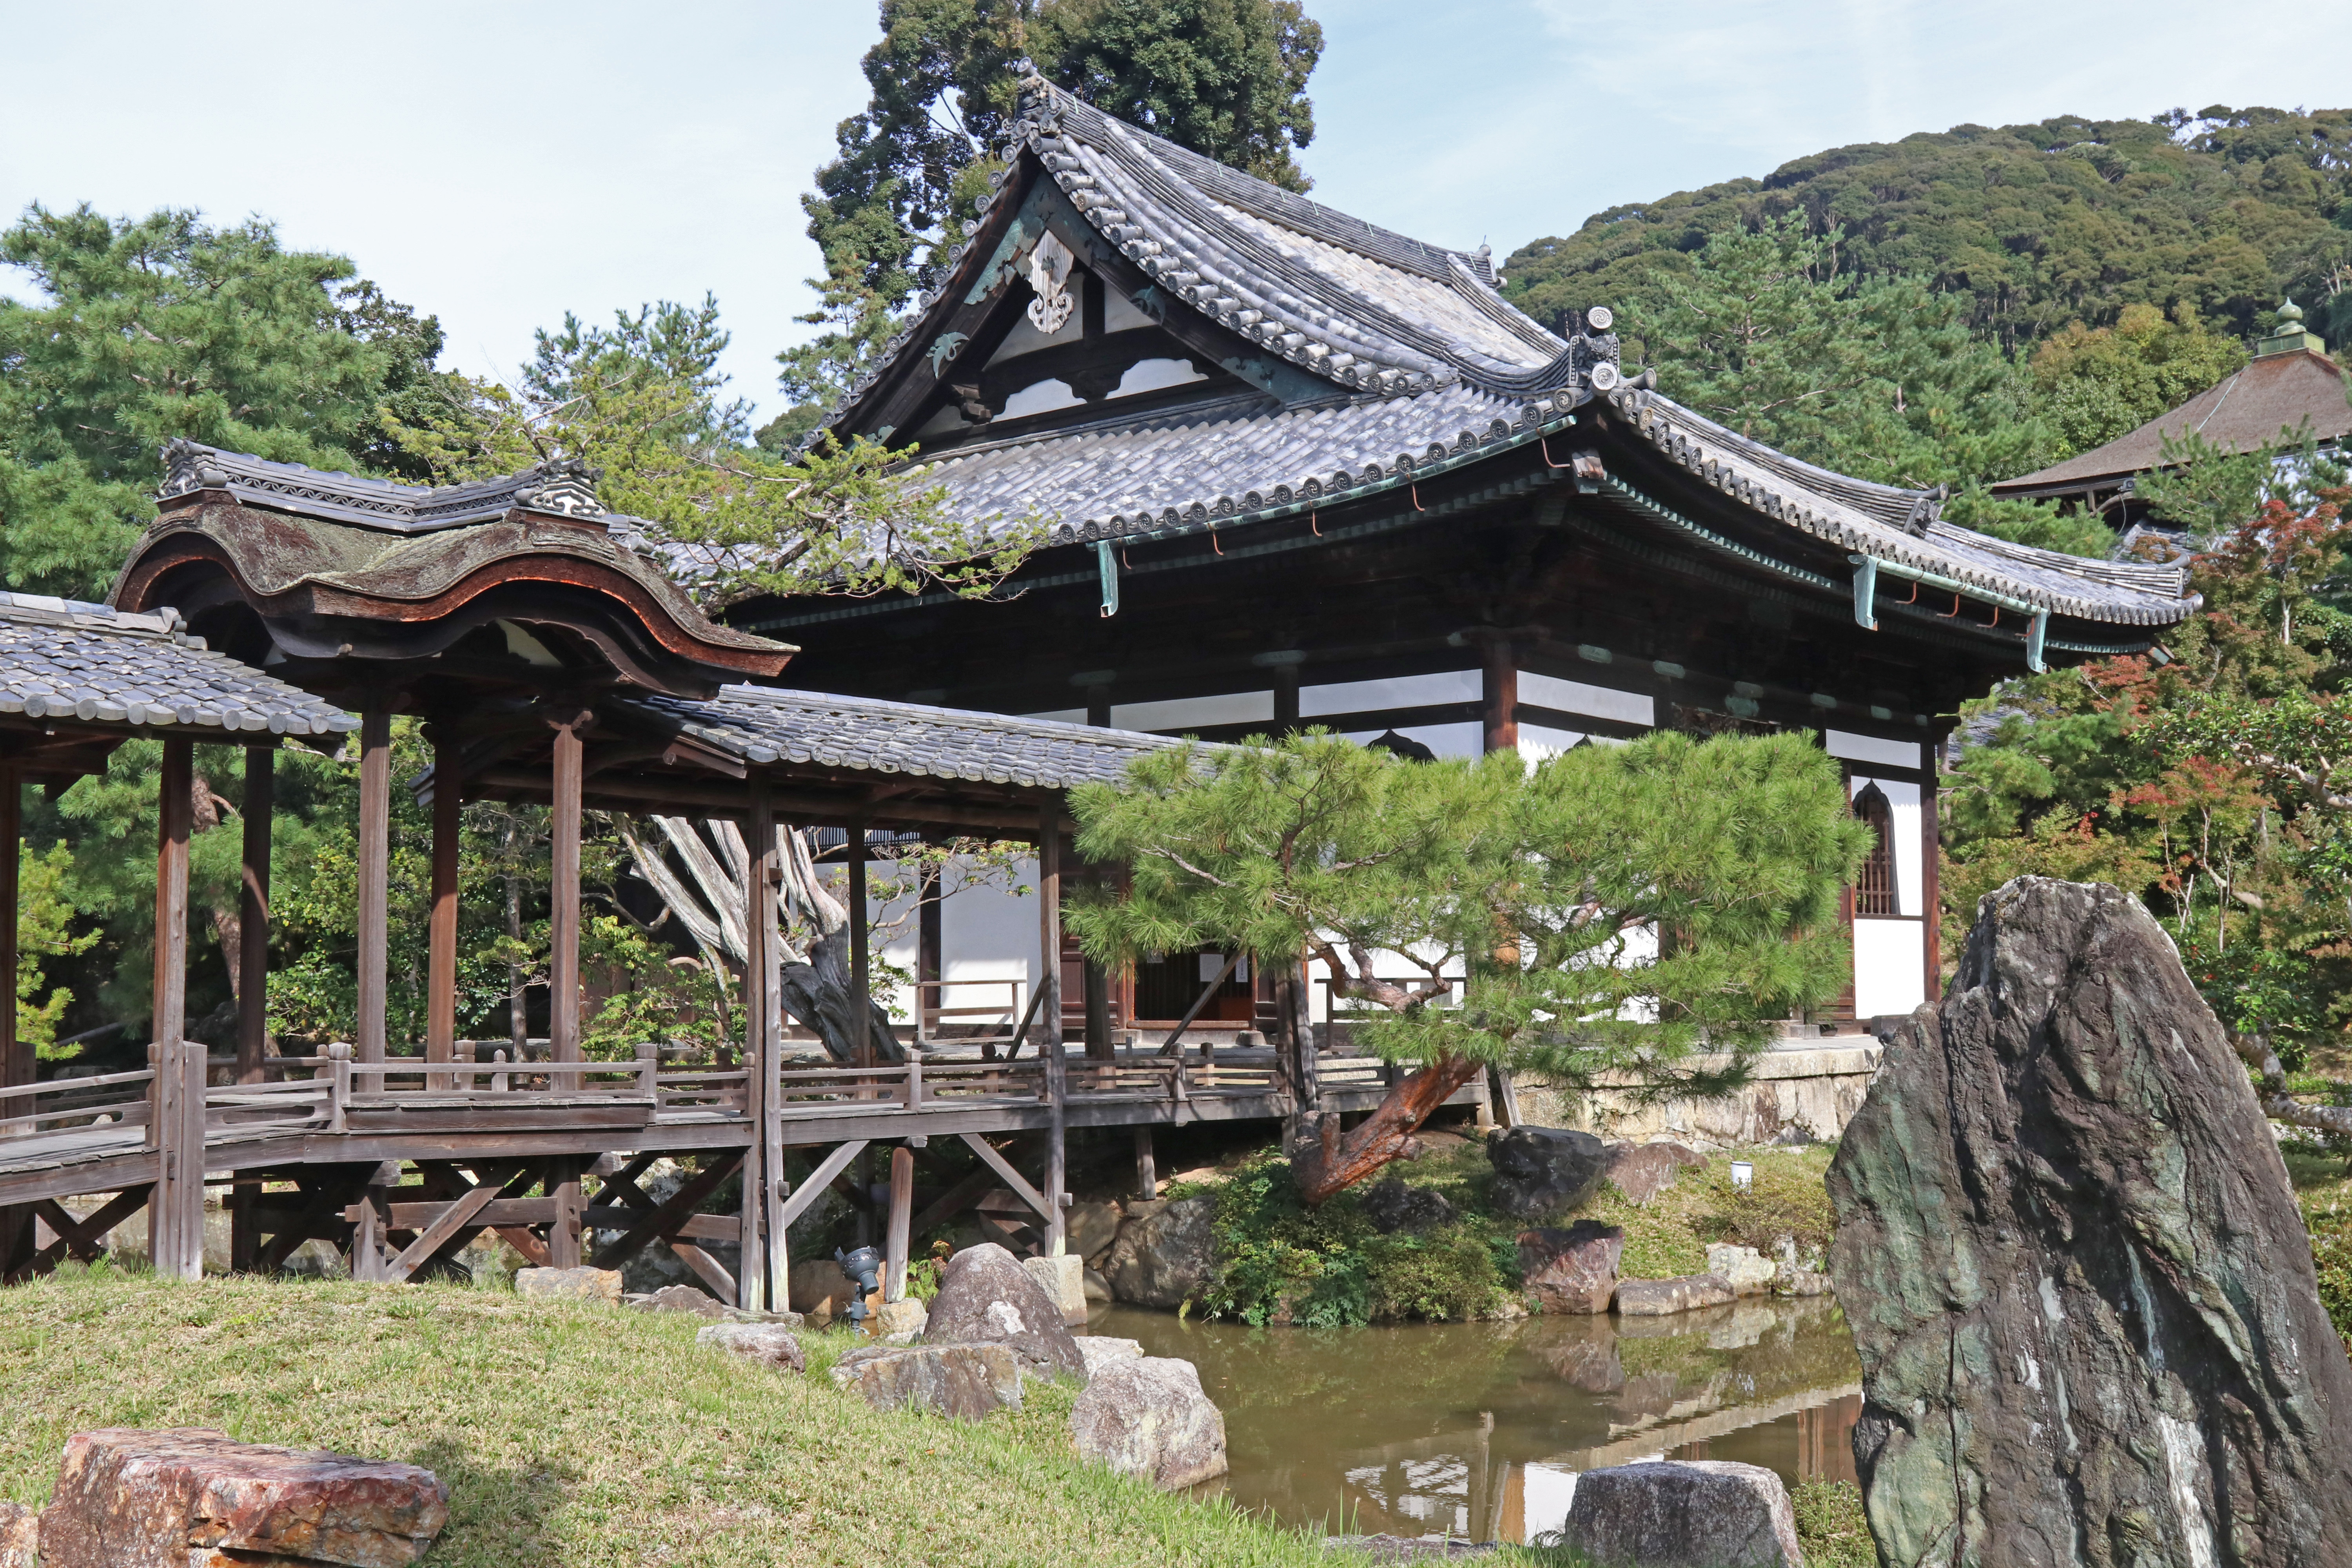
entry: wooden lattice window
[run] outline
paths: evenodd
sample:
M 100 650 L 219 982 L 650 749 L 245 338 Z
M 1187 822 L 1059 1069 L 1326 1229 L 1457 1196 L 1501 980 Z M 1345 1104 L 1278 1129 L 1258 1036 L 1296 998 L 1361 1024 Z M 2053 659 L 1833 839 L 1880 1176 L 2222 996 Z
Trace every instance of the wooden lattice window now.
M 1873 830 L 1872 845 L 1860 870 L 1854 889 L 1854 914 L 1858 917 L 1889 917 L 1900 914 L 1894 848 L 1894 824 L 1890 802 L 1875 783 L 1866 784 L 1853 799 L 1853 815 Z

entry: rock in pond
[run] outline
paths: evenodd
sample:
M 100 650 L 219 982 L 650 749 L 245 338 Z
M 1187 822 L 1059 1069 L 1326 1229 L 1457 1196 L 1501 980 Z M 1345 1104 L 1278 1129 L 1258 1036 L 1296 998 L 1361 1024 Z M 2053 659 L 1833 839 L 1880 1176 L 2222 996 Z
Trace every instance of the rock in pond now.
M 1004 1344 L 1018 1357 L 1024 1370 L 1049 1376 L 1064 1373 L 1084 1377 L 1087 1366 L 1072 1334 L 1063 1321 L 1060 1306 L 1007 1249 L 991 1242 L 955 1252 L 946 1262 L 940 1290 L 930 1304 L 923 1339 L 926 1344 Z
M 855 1391 L 876 1409 L 916 1408 L 932 1410 L 963 1419 L 981 1419 L 1000 1409 L 1019 1408 L 1022 1404 L 1022 1363 L 1010 1346 L 998 1343 L 863 1347 L 844 1354 L 829 1372 L 836 1385 Z
M 1101 1268 L 1116 1298 L 1120 1301 L 1163 1309 L 1179 1308 L 1205 1284 L 1214 1266 L 1213 1227 L 1214 1198 L 1203 1196 L 1171 1201 L 1162 1200 L 1133 1204 Z
M 780 1370 L 799 1373 L 805 1372 L 805 1353 L 796 1335 L 788 1327 L 779 1324 L 719 1322 L 706 1327 L 697 1331 L 696 1342 Z
M 1457 1216 L 1454 1207 L 1443 1194 L 1429 1189 L 1412 1186 L 1392 1174 L 1370 1186 L 1361 1199 L 1362 1213 L 1376 1230 L 1383 1234 L 1419 1233 L 1452 1223 Z
M 1709 1274 L 1659 1280 L 1626 1280 L 1619 1282 L 1614 1298 L 1615 1310 L 1622 1316 L 1658 1316 L 1728 1304 L 1738 1299 L 1730 1281 L 1718 1275 Z
M 1620 1143 L 1608 1145 L 1607 1180 L 1635 1205 L 1644 1206 L 1673 1184 L 1681 1170 L 1705 1165 L 1706 1157 L 1680 1143 L 1669 1142 L 1642 1144 Z
M 1084 1284 L 1085 1267 L 1082 1258 L 1067 1253 L 1057 1256 L 1026 1258 L 1019 1260 L 1059 1310 L 1065 1327 L 1083 1326 L 1087 1321 L 1087 1308 Z
M 1756 1248 L 1724 1243 L 1713 1243 L 1706 1248 L 1707 1274 L 1723 1277 L 1739 1297 L 1770 1295 L 1778 1274 L 1778 1264 L 1761 1255 Z
M 1074 1442 L 1081 1456 L 1104 1463 L 1120 1473 L 1144 1477 L 1166 1490 L 1187 1487 L 1227 1472 L 1226 1434 L 1221 1411 L 1203 1394 L 1194 1363 L 1176 1358 L 1108 1357 L 1097 1363 L 1087 1386 L 1073 1406 L 1070 1418 Z
M 1491 1191 L 1493 1204 L 1505 1214 L 1526 1221 L 1544 1218 L 1582 1203 L 1597 1190 L 1605 1177 L 1608 1151 L 1601 1139 L 1587 1132 L 1523 1125 L 1487 1138 L 1485 1150 L 1496 1173 Z
M 1804 1562 L 1786 1488 L 1773 1470 L 1728 1461 L 1654 1461 L 1588 1471 L 1577 1478 L 1563 1542 L 1597 1568 L 1803 1568 Z
M 1861 1354 L 1865 1404 L 1853 1440 L 1869 1519 L 1884 1564 L 2067 1563 L 2087 1542 L 2106 1561 L 2179 1568 L 2284 1568 L 2352 1562 L 2352 1375 L 2319 1300 L 2308 1242 L 2282 1160 L 2244 1068 L 2184 971 L 2172 942 L 2137 900 L 2116 889 L 2021 877 L 1985 898 L 1946 1000 L 1891 1026 L 1880 1073 L 1843 1137 L 1827 1179 L 1839 1226 L 1829 1268 Z
M 1526 1289 L 1549 1313 L 1607 1313 L 1617 1287 L 1617 1271 L 1624 1243 L 1622 1229 L 1585 1219 L 1563 1229 L 1544 1228 L 1521 1231 L 1516 1238 Z
M 258 1562 L 295 1561 L 369 1568 L 399 1568 L 421 1559 L 448 1521 L 447 1489 L 431 1472 L 413 1466 L 329 1453 L 240 1443 L 217 1431 L 186 1428 L 156 1431 L 114 1428 L 80 1433 L 68 1439 L 52 1500 L 39 1521 L 39 1563 L 46 1568 L 184 1568 L 195 1557 L 233 1563 L 232 1553 L 253 1553 Z
M 11 1502 L 0 1502 L 0 1568 L 36 1568 L 37 1561 L 39 1518 L 37 1511 L 26 1506 Z
M 622 1274 L 617 1271 L 579 1267 L 567 1268 L 526 1268 L 516 1270 L 513 1282 L 518 1295 L 527 1300 L 592 1301 L 618 1306 L 622 1298 Z

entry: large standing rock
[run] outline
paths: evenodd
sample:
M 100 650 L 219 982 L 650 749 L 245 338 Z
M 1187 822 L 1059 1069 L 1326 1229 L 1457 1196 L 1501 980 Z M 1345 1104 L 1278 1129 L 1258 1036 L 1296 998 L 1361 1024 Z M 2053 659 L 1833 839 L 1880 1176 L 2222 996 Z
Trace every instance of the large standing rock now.
M 1157 1201 L 1132 1205 L 1101 1270 L 1118 1300 L 1171 1310 L 1192 1299 L 1212 1277 L 1214 1265 L 1214 1198 L 1202 1196 L 1175 1201 Z
M 1528 1220 L 1541 1219 L 1582 1203 L 1597 1190 L 1607 1174 L 1608 1156 L 1605 1143 L 1593 1134 L 1560 1129 L 1524 1126 L 1487 1138 L 1485 1150 L 1496 1173 L 1491 1188 L 1494 1205 L 1513 1217 Z
M 1607 1313 L 1617 1287 L 1617 1271 L 1624 1243 L 1622 1229 L 1585 1219 L 1564 1229 L 1546 1228 L 1521 1231 L 1516 1238 L 1526 1291 L 1535 1297 L 1548 1313 Z
M 1121 1218 L 1119 1208 L 1112 1204 L 1076 1203 L 1066 1211 L 1065 1226 L 1068 1252 L 1089 1261 L 1108 1250 L 1115 1241 Z
M 2352 1563 L 2352 1377 L 2320 1304 L 2306 1237 L 2278 1151 L 2244 1072 L 2161 929 L 2137 900 L 2115 889 L 2024 878 L 1985 898 L 1950 994 L 1893 1029 L 1880 1074 L 1843 1138 L 1828 1180 L 1839 1223 L 1829 1268 L 1861 1352 L 1866 1403 L 1853 1439 L 1871 1524 L 1885 1564 L 2126 1563 L 2139 1568 L 2273 1567 Z
M 1804 1562 L 1786 1488 L 1775 1473 L 1760 1467 L 1725 1461 L 1653 1462 L 1588 1471 L 1578 1478 L 1564 1531 L 1564 1543 L 1598 1568 L 1803 1568 Z
M 1020 1408 L 1022 1363 L 1010 1346 L 1000 1344 L 942 1344 L 899 1347 L 872 1346 L 851 1351 L 835 1362 L 829 1373 L 836 1384 L 854 1391 L 877 1409 L 927 1408 L 964 1419 L 980 1419 L 1000 1409 Z
M 42 1568 L 184 1568 L 200 1548 L 250 1552 L 366 1568 L 401 1568 L 422 1558 L 448 1520 L 447 1489 L 431 1472 L 408 1465 L 234 1441 L 221 1432 L 187 1428 L 156 1431 L 114 1428 L 80 1433 L 68 1439 L 51 1503 L 40 1518 L 39 1544 Z
M 1073 1438 L 1080 1454 L 1122 1473 L 1148 1478 L 1163 1489 L 1183 1488 L 1227 1472 L 1226 1434 L 1221 1411 L 1203 1394 L 1194 1363 L 1174 1358 L 1116 1357 L 1097 1361 L 1087 1387 L 1074 1404 L 1070 1417 Z
M 989 1242 L 954 1253 L 946 1262 L 940 1289 L 931 1302 L 923 1338 L 926 1343 L 999 1343 L 1013 1350 L 1025 1371 L 1050 1375 L 1063 1372 L 1083 1378 L 1087 1364 L 1064 1321 L 1061 1307 L 1008 1250 Z

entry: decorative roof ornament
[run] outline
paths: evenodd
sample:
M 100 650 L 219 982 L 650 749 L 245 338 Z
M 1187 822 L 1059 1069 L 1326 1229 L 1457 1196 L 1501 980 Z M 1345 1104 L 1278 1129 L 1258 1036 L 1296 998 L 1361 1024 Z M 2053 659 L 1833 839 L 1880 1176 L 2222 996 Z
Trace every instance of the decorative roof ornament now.
M 2255 358 L 2302 352 L 2325 354 L 2326 347 L 2323 338 L 2306 330 L 2304 310 L 2290 298 L 2284 299 L 2276 313 L 2276 323 L 2271 334 L 2259 341 L 2255 348 Z
M 1038 330 L 1049 337 L 1062 331 L 1076 301 L 1066 287 L 1076 258 L 1058 237 L 1049 232 L 1042 236 L 1028 258 L 1028 277 L 1036 296 L 1027 306 L 1026 316 Z

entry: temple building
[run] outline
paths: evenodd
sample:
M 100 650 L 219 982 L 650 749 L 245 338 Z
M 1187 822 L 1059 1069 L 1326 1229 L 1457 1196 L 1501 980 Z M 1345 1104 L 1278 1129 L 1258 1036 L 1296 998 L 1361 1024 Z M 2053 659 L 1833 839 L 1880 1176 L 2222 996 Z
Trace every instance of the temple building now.
M 2095 448 L 2042 469 L 1999 482 L 1989 488 L 2000 498 L 2058 501 L 2070 509 L 2097 511 L 2122 533 L 2145 520 L 2147 508 L 2135 494 L 2137 476 L 2167 466 L 2165 446 L 2196 437 L 2225 453 L 2298 448 L 2307 440 L 2325 447 L 2340 447 L 2352 428 L 2352 407 L 2343 370 L 2326 354 L 2324 340 L 2305 328 L 2301 308 L 2289 300 L 2281 308 L 2276 331 L 2257 342 L 2254 355 L 2245 366 L 2182 405 Z
M 993 595 L 753 602 L 730 616 L 738 627 L 800 645 L 792 679 L 817 690 L 1217 740 L 1318 726 L 1420 756 L 1514 748 L 1531 758 L 1651 731 L 1811 730 L 1845 767 L 1858 812 L 1879 827 L 1882 847 L 1851 900 L 1858 956 L 1845 1018 L 1910 1010 L 1937 986 L 1936 760 L 1959 703 L 2028 668 L 2147 648 L 2195 607 L 2179 568 L 2086 560 L 2006 542 L 1942 521 L 1937 494 L 1872 484 L 1815 468 L 1710 423 L 1622 367 L 1608 306 L 1596 300 L 1554 333 L 1504 300 L 1486 252 L 1458 253 L 1377 227 L 1159 140 L 1034 79 L 981 223 L 824 431 L 888 442 L 967 519 L 1043 517 L 1049 541 Z M 1172 954 L 1117 983 L 1122 1020 L 1155 1021 L 1210 968 L 1207 955 Z M 991 922 L 973 910 L 939 943 L 949 980 Z M 1235 983 L 1235 1023 L 1266 1002 Z

